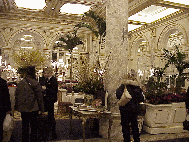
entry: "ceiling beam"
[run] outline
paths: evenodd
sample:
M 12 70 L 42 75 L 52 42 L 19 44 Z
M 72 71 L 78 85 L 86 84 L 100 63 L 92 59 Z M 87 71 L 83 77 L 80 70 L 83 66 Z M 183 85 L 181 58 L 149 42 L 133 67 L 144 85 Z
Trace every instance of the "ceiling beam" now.
M 162 1 L 160 1 L 154 4 L 157 6 L 160 6 L 170 8 L 181 9 L 185 10 L 184 9 L 188 10 L 189 8 L 189 6 L 184 4 L 176 3 L 168 1 L 160 0 Z

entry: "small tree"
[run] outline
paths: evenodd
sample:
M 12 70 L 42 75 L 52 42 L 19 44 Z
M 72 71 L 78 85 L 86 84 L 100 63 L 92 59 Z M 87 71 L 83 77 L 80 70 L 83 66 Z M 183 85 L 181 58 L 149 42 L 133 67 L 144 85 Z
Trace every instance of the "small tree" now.
M 26 72 L 26 68 L 29 66 L 35 66 L 37 68 L 43 68 L 43 66 L 45 66 L 47 59 L 45 55 L 41 50 L 35 49 L 36 50 L 30 49 L 27 50 L 23 49 L 18 50 L 20 51 L 14 52 L 13 57 L 13 58 L 15 62 L 15 67 L 19 68 L 18 69 L 17 72 L 21 74 L 24 78 Z
M 65 37 L 61 37 L 59 40 L 64 42 L 65 43 L 67 44 L 64 46 L 63 47 L 70 52 L 71 56 L 71 62 L 70 77 L 71 82 L 72 80 L 72 67 L 73 57 L 72 52 L 73 48 L 77 46 L 78 45 L 83 44 L 83 43 L 80 37 L 77 37 L 77 30 L 73 30 L 75 31 L 72 33 L 65 34 L 67 35 Z
M 87 23 L 82 22 L 74 26 L 79 29 L 80 28 L 85 27 L 91 30 L 98 39 L 98 37 L 100 38 L 99 43 L 99 55 L 100 53 L 100 46 L 102 42 L 102 38 L 106 36 L 106 20 L 98 15 L 94 12 L 92 11 L 88 11 L 90 12 L 85 12 L 83 16 L 83 18 L 85 17 L 89 17 L 94 20 L 94 21 L 96 25 L 96 27 L 94 27 Z
M 181 86 L 182 82 L 186 79 L 185 78 L 183 75 L 183 71 L 188 68 L 189 68 L 189 64 L 186 60 L 187 55 L 179 50 L 178 46 L 176 45 L 175 44 L 175 49 L 174 53 L 173 53 L 166 49 L 164 49 L 165 55 L 165 59 L 167 60 L 168 64 L 173 64 L 176 68 L 177 69 L 179 74 L 178 75 L 176 81 L 176 88 L 178 94 L 181 90 Z

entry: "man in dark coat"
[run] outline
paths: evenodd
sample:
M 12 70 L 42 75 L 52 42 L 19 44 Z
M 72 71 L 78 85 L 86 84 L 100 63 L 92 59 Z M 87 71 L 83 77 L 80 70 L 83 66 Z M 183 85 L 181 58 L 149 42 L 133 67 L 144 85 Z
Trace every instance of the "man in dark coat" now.
M 7 84 L 7 82 L 3 79 L 0 77 L 0 142 L 3 140 L 3 122 L 6 115 L 7 114 L 11 112 L 11 106 L 10 97 L 9 90 Z M 0 70 L 0 74 L 1 76 L 1 68 Z
M 124 140 L 124 142 L 130 142 L 130 124 L 131 122 L 132 131 L 134 142 L 140 142 L 140 136 L 139 132 L 137 119 L 139 106 L 139 103 L 144 101 L 144 97 L 142 94 L 142 90 L 139 86 L 137 81 L 132 80 L 128 80 L 121 84 L 120 86 L 116 91 L 116 95 L 117 99 L 121 99 L 122 94 L 123 94 L 125 86 L 126 86 L 127 89 L 132 98 L 126 105 L 122 106 L 119 107 L 121 116 L 121 121 L 122 129 Z
M 52 68 L 50 67 L 46 68 L 45 68 L 43 72 L 44 76 L 41 80 L 40 83 L 42 86 L 43 91 L 44 89 L 44 95 L 45 111 L 49 112 L 48 113 L 48 123 L 51 134 L 52 132 L 52 138 L 50 139 L 57 139 L 56 130 L 56 124 L 54 116 L 54 104 L 57 100 L 58 87 L 58 83 L 56 77 L 52 76 L 53 72 Z

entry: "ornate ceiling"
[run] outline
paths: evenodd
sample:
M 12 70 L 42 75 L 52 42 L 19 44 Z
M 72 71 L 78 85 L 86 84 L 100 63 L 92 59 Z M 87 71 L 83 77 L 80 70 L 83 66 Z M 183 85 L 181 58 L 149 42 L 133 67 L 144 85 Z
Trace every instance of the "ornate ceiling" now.
M 46 0 L 46 6 L 45 8 L 40 10 L 36 10 L 25 8 L 18 8 L 15 3 L 14 0 L 1 0 L 0 3 L 0 28 L 11 27 L 13 28 L 16 27 L 23 29 L 38 29 L 46 31 L 56 32 L 59 31 L 63 32 L 67 32 L 71 31 L 76 24 L 81 21 L 81 15 L 75 14 L 64 13 L 60 13 L 60 9 L 63 5 L 67 3 L 78 4 L 90 5 L 92 10 L 96 12 L 101 16 L 106 18 L 106 4 L 105 0 L 85 0 L 87 1 L 79 0 Z M 135 14 L 152 5 L 159 6 L 161 6 L 169 8 L 175 8 L 180 9 L 180 13 L 185 12 L 189 12 L 189 5 L 181 4 L 167 1 L 163 0 L 129 0 L 129 8 L 128 6 L 129 12 L 129 17 Z M 142 21 L 138 23 L 137 22 L 133 20 L 129 22 L 132 24 L 139 24 L 143 25 Z M 91 32 L 87 29 L 82 28 L 79 32 L 84 32 L 86 33 Z M 87 22 L 91 22 L 93 21 L 89 21 Z

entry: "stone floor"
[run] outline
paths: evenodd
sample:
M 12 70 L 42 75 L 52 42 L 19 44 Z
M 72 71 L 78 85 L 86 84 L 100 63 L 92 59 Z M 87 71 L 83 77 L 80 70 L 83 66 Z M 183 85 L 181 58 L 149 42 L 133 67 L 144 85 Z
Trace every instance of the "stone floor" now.
M 141 134 L 140 138 L 141 140 L 141 142 L 189 142 L 189 132 L 182 132 L 184 133 L 174 134 L 159 134 L 155 135 L 145 134 Z M 105 142 L 109 141 L 107 139 L 99 138 L 95 138 L 91 139 L 87 139 L 84 141 L 89 142 Z M 50 141 L 53 142 L 83 142 L 83 140 L 81 139 L 79 140 L 68 140 L 54 141 Z M 110 141 L 112 142 L 123 142 L 123 140 L 115 138 Z
M 141 137 L 140 135 L 141 142 L 189 142 L 189 131 L 184 131 L 183 133 L 171 134 L 162 134 L 152 135 L 145 132 L 142 132 Z M 106 142 L 109 140 L 102 138 L 93 138 L 91 139 L 87 139 L 84 141 L 89 142 Z M 56 119 L 69 119 L 68 115 L 67 114 L 61 115 L 56 109 L 55 111 L 55 115 Z M 53 142 L 83 142 L 83 140 L 81 139 L 77 140 L 68 140 L 54 141 L 50 141 Z M 21 119 L 20 117 L 20 113 L 16 112 L 14 114 L 14 119 L 17 120 Z M 115 138 L 110 141 L 113 142 L 123 142 L 123 140 L 122 139 L 118 139 L 116 136 Z

